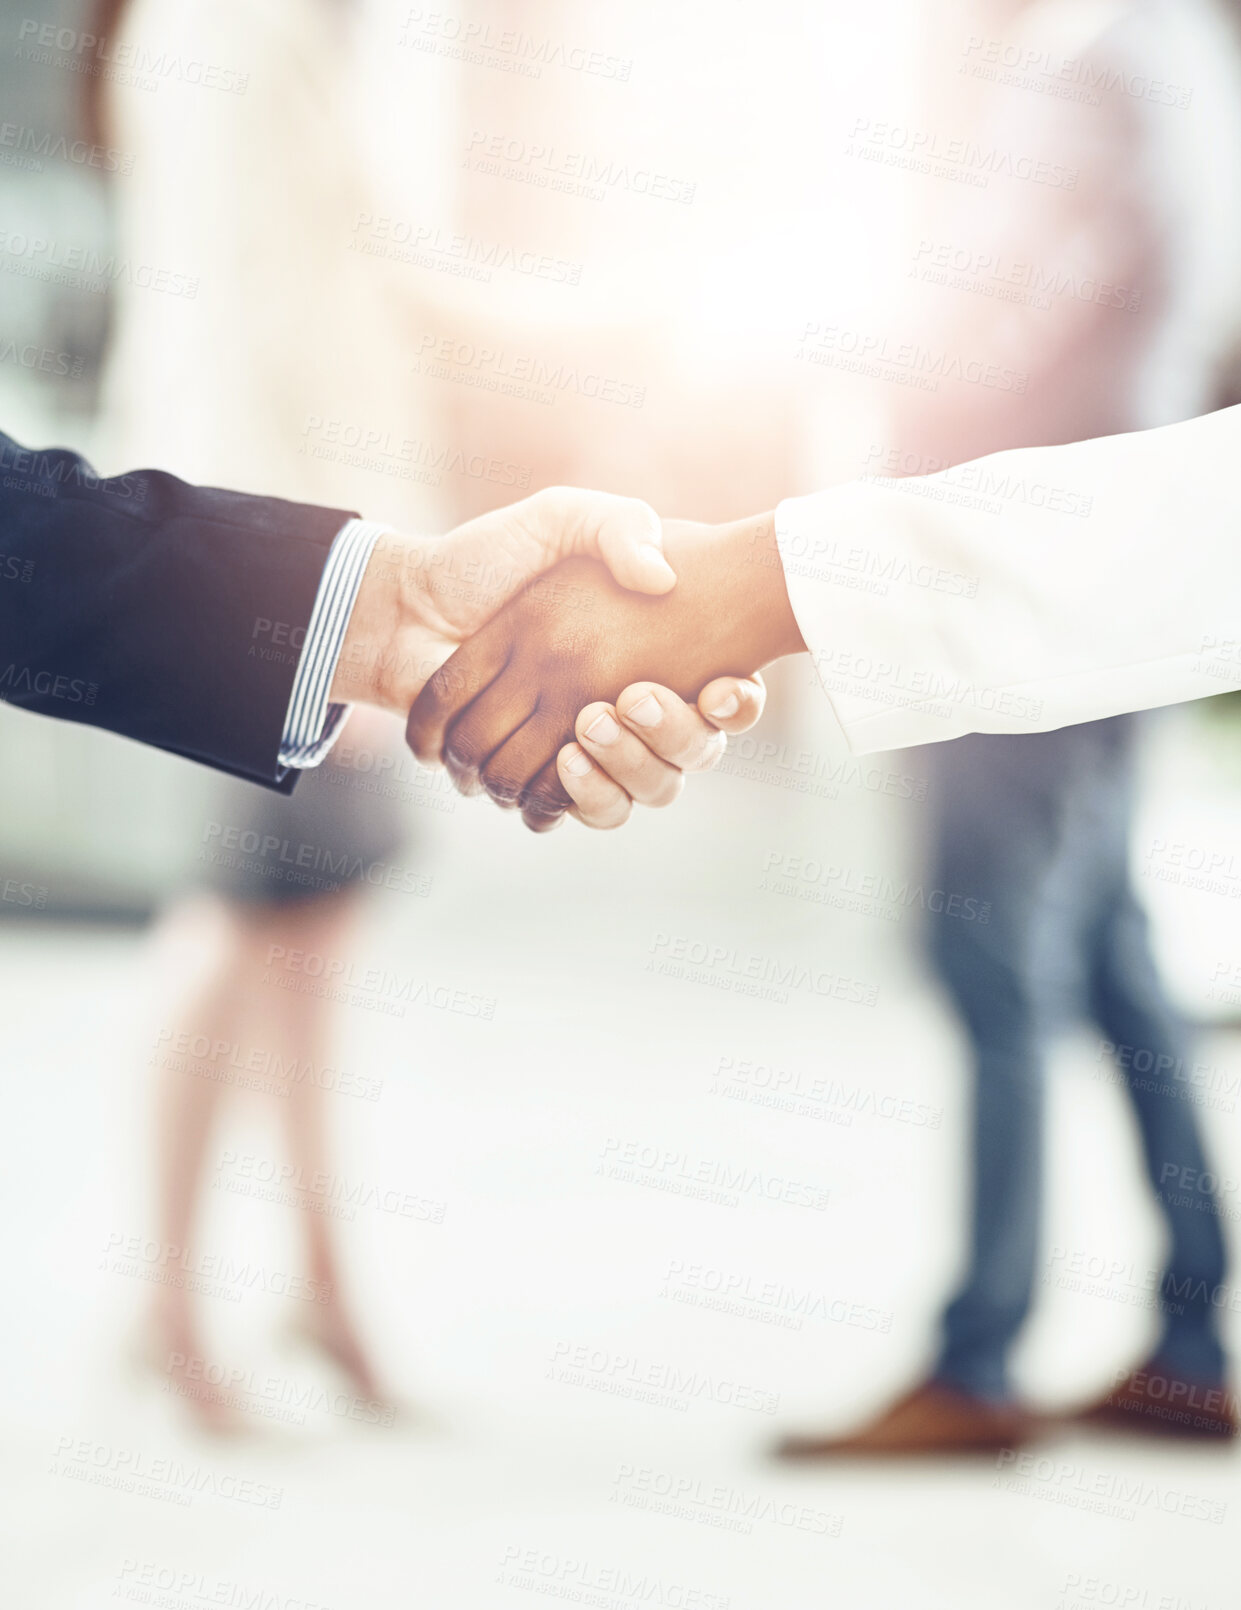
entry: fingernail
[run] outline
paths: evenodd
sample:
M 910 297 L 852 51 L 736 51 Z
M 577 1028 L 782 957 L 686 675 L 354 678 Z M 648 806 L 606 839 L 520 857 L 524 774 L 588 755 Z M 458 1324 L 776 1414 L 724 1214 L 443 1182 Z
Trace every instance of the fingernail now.
M 726 719 L 736 714 L 740 707 L 740 698 L 735 692 L 730 694 L 716 706 L 706 712 L 712 717 L 720 719 Z
M 611 714 L 605 711 L 598 716 L 586 730 L 585 736 L 595 743 L 601 745 L 607 745 L 616 741 L 621 736 L 621 729 Z
M 644 727 L 650 728 L 660 723 L 663 714 L 661 706 L 653 694 L 648 694 L 642 698 L 628 711 L 626 719 Z
M 638 561 L 649 579 L 665 585 L 675 582 L 675 573 L 665 557 L 661 549 L 652 544 L 642 544 L 637 550 Z
M 586 754 L 579 748 L 575 747 L 565 758 L 563 762 L 564 770 L 571 775 L 580 777 L 588 774 L 592 768 L 592 763 Z

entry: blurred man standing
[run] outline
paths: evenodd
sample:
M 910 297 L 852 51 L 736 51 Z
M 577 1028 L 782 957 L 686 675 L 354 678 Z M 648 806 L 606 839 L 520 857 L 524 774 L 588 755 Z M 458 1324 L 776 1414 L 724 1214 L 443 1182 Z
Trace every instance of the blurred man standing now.
M 974 137 L 982 148 L 1038 156 L 1064 183 L 1010 185 L 1007 197 L 965 187 L 926 225 L 914 259 L 925 339 L 950 351 L 982 350 L 1028 380 L 1007 393 L 960 386 L 958 401 L 907 390 L 893 413 L 901 470 L 926 473 L 994 451 L 1138 430 L 1188 418 L 1220 404 L 1222 371 L 1241 326 L 1241 56 L 1226 15 L 1209 0 L 1120 0 L 1104 6 L 990 4 L 945 36 L 947 86 L 959 107 L 963 77 L 979 92 Z M 991 904 L 988 924 L 933 918 L 929 954 L 969 1034 L 974 1064 L 973 1199 L 966 1277 L 945 1314 L 940 1352 L 929 1379 L 851 1437 L 791 1437 L 787 1456 L 914 1453 L 1012 1445 L 1037 1427 L 1013 1393 L 1008 1358 L 1033 1302 L 1043 1181 L 1044 1038 L 1048 1008 L 1066 971 L 1074 973 L 1079 1007 L 1114 1046 L 1132 1048 L 1123 1071 L 1140 1132 L 1145 1168 L 1169 1237 L 1155 1353 L 1081 1418 L 1147 1432 L 1218 1438 L 1237 1434 L 1212 1301 L 1226 1274 L 1218 1202 L 1204 1191 L 1191 1201 L 1163 1184 L 1173 1177 L 1210 1178 L 1189 1090 L 1137 1076 L 1132 1064 L 1188 1069 L 1187 1036 L 1161 985 L 1128 868 L 1137 718 L 1123 717 L 1029 736 L 975 735 L 926 751 L 937 800 L 934 883 Z

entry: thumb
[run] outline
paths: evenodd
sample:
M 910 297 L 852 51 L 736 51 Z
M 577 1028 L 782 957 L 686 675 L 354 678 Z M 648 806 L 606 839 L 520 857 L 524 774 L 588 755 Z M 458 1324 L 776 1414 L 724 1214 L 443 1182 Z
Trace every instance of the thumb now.
M 668 593 L 676 584 L 676 577 L 662 550 L 662 524 L 654 509 L 642 499 L 576 490 L 571 494 L 577 506 L 569 517 L 573 551 L 599 557 L 619 585 L 633 591 L 656 595 Z
M 603 561 L 618 584 L 630 590 L 651 594 L 665 594 L 675 586 L 676 576 L 662 553 L 662 526 L 654 509 L 639 499 L 573 488 L 549 487 L 507 507 L 475 517 L 434 542 L 410 542 L 413 570 L 408 590 L 416 596 L 419 616 L 450 643 L 478 629 L 529 582 L 571 554 L 586 555 Z

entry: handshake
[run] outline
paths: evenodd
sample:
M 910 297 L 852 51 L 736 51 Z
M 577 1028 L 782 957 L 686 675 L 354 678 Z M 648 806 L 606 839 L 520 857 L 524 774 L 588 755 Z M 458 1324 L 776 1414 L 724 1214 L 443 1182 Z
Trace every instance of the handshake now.
M 407 740 L 420 762 L 444 762 L 462 793 L 485 792 L 502 807 L 519 809 L 528 827 L 545 832 L 570 811 L 591 827 L 619 827 L 634 802 L 663 806 L 678 797 L 685 771 L 710 768 L 731 734 L 751 727 L 761 714 L 765 690 L 756 673 L 771 660 L 805 649 L 788 597 L 771 514 L 717 527 L 665 521 L 638 499 L 553 487 L 429 541 L 388 534 L 375 545 L 360 588 L 331 688 L 332 700 L 369 702 L 407 718 Z

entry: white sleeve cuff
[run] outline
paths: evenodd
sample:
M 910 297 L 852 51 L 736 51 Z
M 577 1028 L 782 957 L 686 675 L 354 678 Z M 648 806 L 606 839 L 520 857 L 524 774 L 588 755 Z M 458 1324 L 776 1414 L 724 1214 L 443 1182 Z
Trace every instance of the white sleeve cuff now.
M 317 767 L 327 755 L 343 727 L 352 706 L 329 703 L 329 693 L 361 582 L 376 541 L 390 529 L 381 523 L 356 519 L 348 521 L 333 542 L 320 582 L 293 685 L 279 755 L 281 767 L 303 769 Z
M 1158 429 L 1065 445 L 1009 450 L 925 477 L 855 482 L 778 505 L 775 526 L 789 597 L 817 676 L 853 753 L 861 754 L 982 732 L 1027 733 L 1208 696 L 1241 685 L 1238 608 L 1241 591 L 1241 494 L 1235 474 L 1241 407 Z
M 980 582 L 948 541 L 928 555 L 917 502 L 907 494 L 901 499 L 893 487 L 858 480 L 803 498 L 785 500 L 776 509 L 776 535 L 790 601 L 812 660 L 814 674 L 851 753 L 862 754 L 955 737 L 971 730 L 970 691 L 953 660 L 936 608 L 950 594 L 971 610 Z

